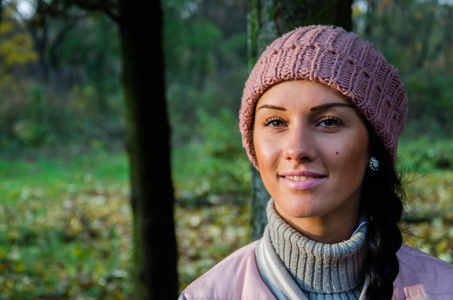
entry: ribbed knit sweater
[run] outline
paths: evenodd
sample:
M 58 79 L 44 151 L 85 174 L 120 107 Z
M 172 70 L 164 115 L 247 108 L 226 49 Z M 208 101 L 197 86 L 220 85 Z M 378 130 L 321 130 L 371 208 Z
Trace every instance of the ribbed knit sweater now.
M 366 223 L 362 223 L 357 230 L 349 240 L 335 244 L 325 244 L 316 242 L 307 238 L 293 228 L 282 219 L 274 209 L 274 200 L 270 200 L 267 209 L 269 237 L 276 253 L 298 286 L 309 299 L 359 299 L 364 285 L 364 278 L 362 274 L 362 269 L 365 253 L 365 239 L 367 227 Z

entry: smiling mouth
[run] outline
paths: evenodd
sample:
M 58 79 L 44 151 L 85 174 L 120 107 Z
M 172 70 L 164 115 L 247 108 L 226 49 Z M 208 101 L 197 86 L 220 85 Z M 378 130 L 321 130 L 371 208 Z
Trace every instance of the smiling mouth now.
M 326 180 L 327 176 L 322 175 L 318 176 L 303 176 L 287 175 L 285 176 L 281 176 L 282 179 L 285 184 L 286 185 L 292 189 L 301 190 L 307 190 L 312 188 L 320 184 Z
M 283 176 L 281 177 L 287 178 L 294 181 L 304 181 L 317 178 L 322 178 L 326 176 L 315 176 L 317 177 L 313 176 Z

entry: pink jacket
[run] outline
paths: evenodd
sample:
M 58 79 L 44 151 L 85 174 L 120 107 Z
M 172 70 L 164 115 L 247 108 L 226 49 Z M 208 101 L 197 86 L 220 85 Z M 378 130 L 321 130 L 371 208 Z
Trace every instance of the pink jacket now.
M 231 254 L 202 276 L 189 285 L 181 295 L 179 300 L 188 300 L 192 299 L 203 300 L 236 300 L 240 299 L 249 300 L 258 300 L 276 299 L 262 280 L 255 261 L 255 249 L 258 242 L 254 242 Z M 404 244 L 397 254 L 400 264 L 400 271 L 394 283 L 394 293 L 392 299 L 397 300 L 403 299 L 418 300 L 432 299 L 439 300 L 453 300 L 453 265 L 447 263 Z

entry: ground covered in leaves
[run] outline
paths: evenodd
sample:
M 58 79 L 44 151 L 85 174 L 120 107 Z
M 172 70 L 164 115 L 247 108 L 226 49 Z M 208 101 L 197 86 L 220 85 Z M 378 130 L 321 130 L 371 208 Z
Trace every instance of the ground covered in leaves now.
M 129 277 L 131 266 L 131 223 L 131 212 L 128 201 L 128 182 L 126 157 L 122 154 L 116 155 L 98 154 L 78 158 L 69 162 L 61 160 L 0 161 L 0 281 L 1 299 L 131 299 L 131 288 Z M 226 197 L 218 197 L 216 205 L 188 206 L 176 205 L 175 214 L 179 247 L 179 268 L 181 288 L 205 271 L 229 253 L 249 241 L 249 208 L 245 205 L 232 205 Z
M 71 160 L 46 159 L 0 160 L 0 263 L 0 287 L 2 299 L 128 299 L 132 296 L 129 275 L 131 268 L 131 213 L 128 201 L 127 161 L 124 154 L 111 154 L 100 153 L 82 156 Z M 235 200 L 233 195 L 212 197 L 195 205 L 189 205 L 186 199 L 176 206 L 175 214 L 179 251 L 179 272 L 181 289 L 234 250 L 250 242 L 250 206 L 247 199 Z M 412 222 L 407 227 L 412 234 L 408 236 L 408 243 L 449 262 L 453 260 L 453 213 L 452 209 L 453 189 L 453 173 L 450 169 L 421 175 L 413 174 L 408 192 L 409 210 L 405 218 Z M 177 190 L 177 196 L 185 192 Z

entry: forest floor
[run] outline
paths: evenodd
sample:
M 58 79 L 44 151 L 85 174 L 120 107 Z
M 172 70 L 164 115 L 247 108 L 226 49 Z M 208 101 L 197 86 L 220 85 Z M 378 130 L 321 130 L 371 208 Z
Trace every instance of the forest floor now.
M 129 273 L 131 269 L 131 213 L 128 201 L 129 190 L 128 185 L 127 159 L 124 154 L 109 154 L 100 152 L 95 154 L 86 154 L 70 160 L 46 158 L 22 158 L 18 160 L 0 160 L 0 263 L 0 287 L 2 299 L 127 299 L 131 297 L 131 287 L 129 283 Z M 250 242 L 250 211 L 249 198 L 239 205 L 227 197 L 221 197 L 213 204 L 198 205 L 176 204 L 175 217 L 179 250 L 179 272 L 181 289 L 232 251 Z M 410 212 L 408 216 L 422 222 L 406 224 L 410 231 L 406 242 L 451 263 L 453 255 L 453 217 L 451 203 L 453 196 L 453 170 L 445 170 L 411 175 L 408 193 Z

